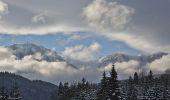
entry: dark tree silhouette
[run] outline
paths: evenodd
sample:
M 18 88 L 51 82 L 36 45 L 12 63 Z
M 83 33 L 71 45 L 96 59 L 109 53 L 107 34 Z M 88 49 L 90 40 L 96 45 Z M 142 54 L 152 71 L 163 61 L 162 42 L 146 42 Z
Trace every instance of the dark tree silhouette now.
M 59 83 L 59 84 L 57 97 L 58 97 L 59 100 L 60 100 L 60 99 L 64 94 L 64 87 L 62 82 Z
M 149 72 L 148 78 L 150 82 L 151 81 L 153 80 L 153 74 L 151 69 Z
M 135 88 L 133 83 L 134 83 L 132 78 L 133 77 L 129 76 L 128 85 L 128 91 L 127 96 L 127 100 L 137 100 L 137 97 L 136 92 L 137 92 Z
M 8 95 L 6 90 L 5 87 L 1 87 L 0 92 L 0 100 L 8 100 Z
M 109 83 L 109 87 L 110 91 L 109 89 L 109 95 L 111 100 L 119 100 L 119 95 L 120 95 L 119 91 L 119 87 L 117 77 L 117 73 L 115 69 L 115 67 L 113 64 L 112 67 L 110 74 Z
M 138 73 L 136 71 L 134 74 L 134 83 L 137 84 L 138 84 L 139 80 Z
M 95 100 L 108 100 L 109 96 L 109 88 L 108 85 L 109 87 L 108 83 L 109 79 L 108 81 L 108 77 L 106 77 L 106 75 L 105 71 L 104 71 L 102 79 L 100 84 L 100 88 L 98 92 L 97 93 L 97 99 Z

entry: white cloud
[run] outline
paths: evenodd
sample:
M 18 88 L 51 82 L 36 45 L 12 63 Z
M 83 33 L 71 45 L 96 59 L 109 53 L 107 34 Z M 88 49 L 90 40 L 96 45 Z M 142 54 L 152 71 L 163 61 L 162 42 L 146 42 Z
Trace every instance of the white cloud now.
M 87 21 L 90 26 L 95 27 L 99 29 L 107 29 L 118 30 L 124 28 L 124 26 L 128 23 L 131 16 L 134 12 L 134 9 L 124 5 L 119 4 L 116 2 L 108 2 L 105 0 L 95 0 L 85 8 L 84 9 L 83 15 Z
M 78 45 L 77 45 L 73 47 L 66 47 L 64 51 L 63 50 L 63 55 L 70 59 L 78 60 L 83 61 L 88 61 L 94 59 L 96 55 L 102 47 L 101 46 L 100 44 L 96 42 L 96 43 L 91 44 L 90 46 Z
M 139 69 L 138 69 L 140 65 L 139 66 L 139 62 L 133 60 L 129 60 L 131 61 L 119 63 L 115 63 L 115 68 L 120 74 L 131 75 L 134 73 L 139 71 Z
M 148 70 L 152 70 L 154 74 L 160 74 L 165 73 L 165 71 L 170 69 L 170 55 L 167 55 L 163 56 L 163 57 L 152 62 L 147 64 L 148 65 L 142 66 L 140 65 L 138 61 L 132 60 L 131 60 L 127 62 L 117 62 L 113 65 L 115 65 L 115 68 L 119 76 L 121 76 L 123 78 L 128 78 L 129 75 L 133 75 L 135 71 L 136 72 L 146 74 L 148 74 L 146 73 L 150 71 Z M 103 68 L 100 68 L 100 70 L 110 71 L 112 67 L 112 64 L 109 64 Z
M 63 33 L 67 33 L 80 31 L 87 30 L 87 28 L 83 26 L 80 15 L 81 10 L 77 11 L 76 9 L 80 9 L 83 5 L 82 6 L 81 3 L 88 2 L 86 1 L 76 1 L 72 0 L 73 3 L 65 4 L 66 0 L 61 0 L 63 1 L 58 0 L 54 1 L 55 0 L 47 0 L 49 1 L 43 0 L 39 0 L 35 1 L 33 0 L 29 0 L 29 2 L 26 1 L 28 0 L 4 0 L 2 1 L 0 0 L 0 16 L 1 16 L 6 13 L 8 14 L 4 16 L 3 15 L 3 20 L 1 20 L 0 29 L 0 34 L 5 34 L 24 35 L 31 34 L 36 35 L 51 34 L 55 34 L 60 32 Z M 75 2 L 76 3 L 80 4 L 75 6 Z
M 156 40 L 146 39 L 149 38 L 141 35 L 139 35 L 127 32 L 118 32 L 114 33 L 114 32 L 112 33 L 104 34 L 100 34 L 103 35 L 110 39 L 111 40 L 116 40 L 121 41 L 127 44 L 131 47 L 136 49 L 139 50 L 149 53 L 153 53 L 162 51 L 167 52 L 169 52 L 170 48 L 170 46 L 168 45 L 160 45 L 155 42 L 154 41 Z
M 65 62 L 53 62 L 41 61 L 41 62 L 34 59 L 36 57 L 38 58 L 42 56 L 39 54 L 26 56 L 22 59 L 20 60 L 16 60 L 16 56 L 13 55 L 7 48 L 1 47 L 0 48 L 0 70 L 3 71 L 7 71 L 17 73 L 25 73 L 32 74 L 30 73 L 35 74 L 33 73 L 39 74 L 43 76 L 53 76 L 63 74 L 63 73 L 72 74 L 77 71 L 75 70 L 77 69 L 75 69 L 70 66 Z
M 32 21 L 35 23 L 45 23 L 46 21 L 47 12 L 43 12 L 37 15 L 33 16 Z
M 145 25 L 140 26 L 141 23 L 141 21 L 135 19 L 141 18 L 145 18 L 148 15 L 142 15 L 137 17 L 137 15 L 141 13 L 143 14 L 142 12 L 136 11 L 136 9 L 124 4 L 120 4 L 118 1 L 110 2 L 106 1 L 108 0 L 95 0 L 91 3 L 85 8 L 84 9 L 83 15 L 86 21 L 89 26 L 95 28 L 94 31 L 96 31 L 97 35 L 101 35 L 106 37 L 111 40 L 117 40 L 125 43 L 131 47 L 145 52 L 149 52 L 150 53 L 163 51 L 168 52 L 170 51 L 170 45 L 168 44 L 166 44 L 170 41 L 165 38 L 169 37 L 168 32 L 166 34 L 162 35 L 158 32 L 161 30 L 155 30 L 159 28 L 152 28 L 148 29 L 148 26 L 146 29 Z M 148 23 L 149 25 L 149 21 L 147 22 L 145 22 L 145 19 L 143 19 L 143 22 Z M 165 15 L 160 15 L 161 17 Z M 158 20 L 162 20 L 164 19 L 160 19 Z M 140 23 L 136 23 L 139 21 Z M 136 5 L 138 4 L 137 2 Z M 134 23 L 129 23 L 132 22 Z
M 8 5 L 0 0 L 0 18 L 3 17 L 1 15 L 6 14 L 8 11 Z
M 165 55 L 167 56 L 164 56 L 161 58 L 152 62 L 153 63 L 148 64 L 149 69 L 153 70 L 153 72 L 158 73 L 163 73 L 167 70 L 170 69 L 170 55 Z
M 67 0 L 35 0 L 19 0 L 0 0 L 0 15 L 2 18 L 0 22 L 0 34 L 11 34 L 24 35 L 31 34 L 38 35 L 51 34 L 55 34 L 59 32 L 64 33 L 69 33 L 74 32 L 83 31 L 91 33 L 94 32 L 99 33 L 95 35 L 101 35 L 107 37 L 112 40 L 116 40 L 124 42 L 133 48 L 143 51 L 152 52 L 164 51 L 168 52 L 170 51 L 169 40 L 169 22 L 168 17 L 170 13 L 166 12 L 169 7 L 168 3 L 163 7 L 158 8 L 157 6 L 157 2 L 154 2 L 154 0 L 148 1 L 138 1 L 133 0 L 128 3 L 125 1 L 118 1 L 108 2 L 111 0 L 69 0 L 69 4 Z M 146 7 L 140 7 L 141 3 L 146 4 Z M 82 21 L 85 19 L 88 25 Z M 167 1 L 158 1 L 163 3 Z M 151 7 L 152 5 L 153 9 L 147 9 Z M 156 3 L 156 5 L 153 4 L 153 2 Z M 73 38 L 79 38 L 78 36 Z M 130 3 L 133 2 L 133 4 Z
M 117 62 L 113 65 L 115 65 L 116 72 L 117 70 L 118 75 L 124 78 L 126 77 L 127 79 L 129 75 L 133 75 L 133 73 L 138 72 L 139 72 L 139 66 L 140 66 L 139 62 L 134 60 L 131 60 L 127 62 Z M 109 73 L 112 67 L 112 64 L 109 64 L 103 68 L 99 69 L 102 70 L 104 70 L 108 72 L 109 70 Z
M 85 8 L 83 14 L 85 18 L 89 25 L 96 28 L 98 34 L 106 37 L 110 39 L 111 40 L 116 40 L 125 42 L 127 44 L 132 47 L 143 51 L 146 50 L 146 52 L 149 52 L 158 51 L 162 49 L 161 47 L 156 49 L 155 50 L 155 45 L 151 44 L 153 42 L 149 42 L 151 41 L 144 39 L 146 38 L 135 34 L 129 33 L 131 32 L 127 32 L 122 28 L 125 28 L 131 18 L 134 13 L 135 10 L 132 8 L 125 5 L 119 4 L 116 2 L 108 2 L 105 0 L 95 0 Z
M 20 27 L 10 26 L 9 24 L 9 27 L 7 23 L 6 25 L 2 26 L 1 24 L 0 27 L 1 32 L 0 34 L 4 34 L 3 33 L 7 34 L 22 35 L 27 35 L 31 34 L 38 35 L 53 34 L 59 33 L 61 32 L 65 34 L 69 34 L 71 33 L 79 30 L 80 31 L 84 29 L 80 28 L 77 28 L 64 25 L 54 25 L 50 26 L 52 25 L 46 26 L 39 26 L 41 27 L 37 26 L 33 27 L 35 28 L 31 27 Z
M 20 60 L 16 60 L 16 56 L 11 53 L 8 49 L 4 47 L 0 47 L 0 71 L 6 71 L 19 74 L 26 77 L 31 79 L 35 79 L 49 81 L 54 83 L 62 81 L 63 82 L 74 82 L 80 80 L 81 80 L 82 77 L 86 77 L 88 80 L 92 82 L 96 82 L 100 80 L 98 76 L 102 73 L 95 68 L 92 68 L 88 66 L 81 66 L 80 69 L 75 69 L 70 66 L 65 62 L 56 62 L 38 61 L 34 58 L 39 59 L 37 58 L 41 59 L 41 55 L 42 54 L 38 53 L 34 55 L 30 55 L 26 56 Z M 94 46 L 98 44 L 94 44 L 95 45 L 90 48 L 92 49 L 96 47 Z

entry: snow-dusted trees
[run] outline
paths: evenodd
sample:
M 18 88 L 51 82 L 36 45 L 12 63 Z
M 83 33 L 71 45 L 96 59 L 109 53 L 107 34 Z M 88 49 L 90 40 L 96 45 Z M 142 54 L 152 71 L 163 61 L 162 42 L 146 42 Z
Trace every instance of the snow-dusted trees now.
M 62 82 L 59 83 L 58 91 L 57 98 L 60 100 L 61 97 L 62 99 L 62 95 L 64 94 L 64 87 Z
M 4 86 L 0 88 L 0 100 L 21 100 L 22 98 L 19 91 L 19 87 L 16 86 L 18 85 L 14 85 L 11 90 L 7 90 Z
M 51 99 L 54 100 L 95 100 L 96 98 L 96 90 L 97 90 L 96 86 L 97 88 L 96 84 L 91 84 L 87 81 L 86 80 L 85 78 L 82 78 L 82 81 L 79 82 L 74 84 L 64 83 L 64 85 L 60 82 L 58 89 L 57 99 L 53 98 Z M 51 96 L 54 97 L 56 96 Z M 54 93 L 53 95 L 55 95 Z
M 117 74 L 113 65 L 111 72 L 107 76 L 106 72 L 104 72 L 100 83 L 99 85 L 97 84 L 92 84 L 87 82 L 85 78 L 81 79 L 83 80 L 77 83 L 79 84 L 70 85 L 66 84 L 64 85 L 60 84 L 58 93 L 61 93 L 63 98 L 61 99 L 54 99 L 57 100 L 169 100 L 170 96 L 170 74 L 154 75 L 153 74 L 151 70 L 149 71 L 148 75 L 143 76 L 139 77 L 137 72 L 134 73 L 134 77 L 131 77 L 130 75 L 129 79 L 117 81 Z M 59 95 L 58 95 L 59 97 L 61 96 Z M 64 92 L 63 90 L 64 88 Z
M 136 92 L 137 92 L 136 88 L 135 88 L 133 80 L 131 76 L 129 76 L 128 85 L 127 96 L 127 100 L 137 100 L 137 96 Z
M 108 100 L 109 98 L 109 80 L 107 76 L 106 78 L 106 74 L 104 70 L 103 76 L 101 80 L 99 92 L 98 90 L 97 95 L 97 99 L 95 100 Z
M 137 84 L 138 84 L 139 80 L 138 73 L 136 71 L 134 74 L 134 83 Z
M 2 88 L 1 86 L 0 93 L 0 100 L 8 100 L 8 95 L 7 91 L 4 86 Z
M 117 73 L 113 64 L 110 74 L 109 83 L 109 87 L 110 91 L 109 89 L 109 95 L 111 100 L 119 100 L 119 95 L 120 95 L 119 91 L 119 87 L 117 77 Z
M 117 78 L 117 73 L 114 67 L 114 65 L 113 65 L 110 73 L 110 77 L 107 77 L 105 72 L 103 73 L 103 77 L 100 84 L 100 88 L 97 95 L 97 100 L 119 100 L 120 96 L 119 88 L 119 84 Z
M 12 88 L 9 95 L 8 100 L 21 100 L 21 98 L 18 86 L 15 84 Z

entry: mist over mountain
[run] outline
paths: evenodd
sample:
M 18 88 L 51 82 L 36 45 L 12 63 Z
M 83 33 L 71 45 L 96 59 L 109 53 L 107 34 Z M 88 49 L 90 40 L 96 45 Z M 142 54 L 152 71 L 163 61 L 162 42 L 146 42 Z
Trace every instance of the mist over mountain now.
M 42 46 L 30 43 L 25 43 L 23 44 L 14 44 L 10 46 L 5 46 L 8 50 L 4 54 L 1 50 L 2 53 L 0 66 L 2 71 L 7 71 L 19 74 L 30 79 L 39 79 L 47 81 L 54 83 L 61 82 L 59 81 L 65 82 L 67 81 L 72 82 L 74 78 L 74 80 L 79 80 L 83 77 L 85 77 L 90 81 L 96 82 L 100 81 L 98 76 L 105 70 L 105 71 L 109 71 L 110 69 L 109 65 L 115 64 L 115 67 L 119 74 L 120 78 L 126 78 L 130 75 L 135 72 L 139 72 L 139 69 L 143 70 L 147 72 L 151 69 L 155 72 L 163 73 L 164 72 L 168 69 L 165 65 L 170 61 L 165 61 L 169 58 L 168 53 L 160 52 L 154 54 L 142 55 L 131 55 L 123 53 L 116 53 L 92 60 L 88 61 L 71 59 L 67 59 L 63 56 L 61 52 L 55 51 Z M 164 63 L 164 66 L 158 68 L 162 63 Z M 8 57 L 6 57 L 6 54 L 8 54 Z M 3 56 L 7 58 L 2 58 Z M 10 54 L 7 53 L 9 52 Z
M 45 60 L 49 62 L 60 61 L 64 61 L 64 59 L 56 52 L 52 50 L 46 48 L 42 46 L 39 46 L 34 44 L 28 43 L 24 43 L 26 44 L 15 44 L 8 47 L 13 53 L 17 58 L 17 59 L 21 59 L 25 56 L 31 55 L 35 55 L 39 53 L 41 57 L 42 58 L 35 57 L 35 60 L 41 60 L 39 61 L 44 60 Z
M 159 53 L 156 53 L 148 55 L 140 55 L 134 56 L 123 53 L 114 53 L 114 54 L 103 57 L 98 60 L 99 66 L 99 67 L 106 66 L 111 63 L 112 64 L 126 62 L 131 61 L 131 60 L 139 62 L 140 66 L 145 66 L 145 65 L 154 61 L 161 58 L 166 55 L 168 55 L 168 53 L 161 52 L 157 52 Z
M 55 62 L 67 62 L 64 58 L 59 55 L 56 51 L 49 49 L 46 48 L 42 46 L 30 43 L 25 43 L 23 44 L 15 44 L 7 47 L 16 57 L 19 61 L 20 60 L 26 56 L 30 56 L 30 55 L 32 56 L 34 60 L 40 61 Z M 76 66 L 69 64 L 68 65 L 74 68 L 76 68 Z
M 136 56 L 123 53 L 116 53 L 102 57 L 99 59 L 88 61 L 70 60 L 63 58 L 60 54 L 53 50 L 45 48 L 45 47 L 30 43 L 26 43 L 24 44 L 15 44 L 7 47 L 16 57 L 16 58 L 20 60 L 21 59 L 25 57 L 25 56 L 34 55 L 33 58 L 38 61 L 42 61 L 44 60 L 48 62 L 62 62 L 67 61 L 65 62 L 70 62 L 72 66 L 76 68 L 76 66 L 82 67 L 80 66 L 84 65 L 82 66 L 87 66 L 100 67 L 108 65 L 110 63 L 115 64 L 117 62 L 121 63 L 122 62 L 127 62 L 131 60 L 134 60 L 139 62 L 141 66 L 146 65 L 148 63 L 150 63 L 156 60 L 156 59 L 160 59 L 162 57 L 166 55 L 168 55 L 168 53 L 160 52 L 148 55 L 138 55 Z

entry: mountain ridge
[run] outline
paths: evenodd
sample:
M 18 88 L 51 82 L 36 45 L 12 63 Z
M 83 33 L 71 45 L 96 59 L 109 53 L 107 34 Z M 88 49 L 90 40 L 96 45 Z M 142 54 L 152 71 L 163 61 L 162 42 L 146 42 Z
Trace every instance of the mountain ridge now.
M 147 63 L 151 63 L 153 61 L 162 57 L 166 55 L 168 55 L 168 53 L 162 52 L 160 52 L 148 55 L 140 54 L 142 55 L 131 55 L 123 53 L 116 53 L 102 57 L 93 61 L 84 62 L 80 61 L 68 60 L 64 59 L 64 57 L 60 56 L 57 52 L 47 48 L 31 43 L 26 43 L 22 44 L 14 44 L 10 46 L 6 47 L 9 48 L 12 52 L 17 58 L 18 59 L 22 59 L 24 56 L 33 55 L 35 56 L 34 60 L 40 61 L 44 60 L 50 62 L 60 61 L 62 62 L 64 61 L 68 63 L 72 67 L 77 69 L 83 65 L 83 66 L 100 67 L 105 66 L 111 63 L 114 64 L 117 62 L 121 63 L 122 62 L 127 62 L 131 60 L 133 60 L 138 61 L 141 66 L 143 66 L 147 64 Z M 36 58 L 36 55 L 39 54 L 38 56 L 42 56 L 40 58 Z
M 166 55 L 168 55 L 168 53 L 161 52 L 157 52 L 159 53 L 156 53 L 148 55 L 142 55 L 134 56 L 122 53 L 115 53 L 104 57 L 99 59 L 98 61 L 99 65 L 99 67 L 105 66 L 109 64 L 110 63 L 115 64 L 117 62 L 121 63 L 122 62 L 127 62 L 131 60 L 134 60 L 139 62 L 141 66 L 143 65 L 147 65 L 145 64 L 150 63 L 156 60 L 161 58 L 162 57 Z
M 69 63 L 61 56 L 55 51 L 52 50 L 39 45 L 38 45 L 31 43 L 25 43 L 21 44 L 14 44 L 6 47 L 16 56 L 16 59 L 20 60 L 26 56 L 30 56 L 30 55 L 32 56 L 34 60 L 39 61 L 55 62 L 65 62 L 70 66 L 73 68 L 77 69 L 78 68 L 74 65 Z

